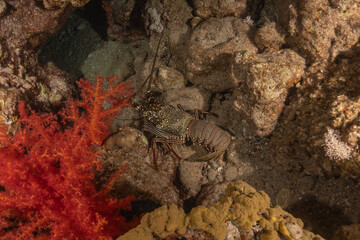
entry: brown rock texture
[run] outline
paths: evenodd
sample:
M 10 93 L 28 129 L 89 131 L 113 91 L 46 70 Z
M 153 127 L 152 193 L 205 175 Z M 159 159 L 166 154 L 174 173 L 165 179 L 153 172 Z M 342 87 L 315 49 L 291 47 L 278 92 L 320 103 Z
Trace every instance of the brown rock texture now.
M 154 169 L 154 161 L 149 159 L 148 150 L 148 142 L 143 133 L 133 128 L 127 127 L 122 127 L 106 140 L 104 147 L 101 161 L 103 165 L 101 171 L 97 173 L 97 185 L 100 187 L 106 184 L 113 173 L 117 172 L 125 163 L 127 166 L 125 172 L 118 177 L 115 182 L 111 192 L 112 196 L 122 197 L 130 195 L 135 195 L 138 200 L 150 200 L 156 203 L 165 204 L 180 204 L 178 192 L 172 182 L 174 178 L 175 170 L 174 162 L 170 158 L 164 161 L 156 160 L 159 166 L 158 170 Z
M 205 19 L 212 17 L 216 17 L 220 18 L 228 16 L 233 16 L 238 18 L 240 17 L 244 17 L 247 12 L 247 5 L 249 4 L 248 1 L 244 0 L 239 0 L 241 1 L 235 0 L 226 1 L 218 0 L 192 0 L 192 2 L 195 8 L 195 11 L 196 15 Z
M 321 174 L 320 167 L 326 174 L 345 175 L 354 174 L 359 177 L 360 171 L 360 157 L 358 149 L 359 139 L 359 92 L 360 76 L 358 71 L 360 62 L 358 56 L 360 44 L 357 44 L 346 54 L 350 57 L 338 59 L 328 67 L 315 64 L 308 68 L 302 86 L 298 89 L 297 93 L 291 96 L 290 100 L 291 104 L 284 109 L 283 114 L 279 128 L 272 140 L 272 143 L 284 147 L 282 152 L 286 153 L 292 152 L 299 156 L 305 153 L 310 155 L 311 159 L 304 163 L 310 171 L 317 171 L 313 173 Z M 283 146 L 284 140 L 289 142 Z
M 348 1 L 306 0 L 305 1 L 299 0 L 295 1 L 289 0 L 274 0 L 281 25 L 287 30 L 288 36 L 287 42 L 294 48 L 297 48 L 312 61 L 333 60 L 338 54 L 351 48 L 358 40 L 360 36 L 360 10 L 359 12 L 360 5 L 359 1 L 355 0 Z
M 243 22 L 243 20 L 232 17 L 226 17 L 224 18 L 210 18 L 197 26 L 192 32 L 189 44 L 189 56 L 186 62 L 187 76 L 191 82 L 192 82 L 214 92 L 220 92 L 232 88 L 233 86 L 229 73 L 229 68 L 233 54 L 237 51 L 247 51 L 251 53 L 256 53 L 257 49 L 253 44 L 249 36 L 252 34 L 252 26 Z
M 286 50 L 266 52 L 261 54 L 252 55 L 245 52 L 238 52 L 235 57 L 235 62 L 232 68 L 232 74 L 235 86 L 237 86 L 234 91 L 234 103 L 235 109 L 242 111 L 255 128 L 256 133 L 261 136 L 269 135 L 274 129 L 278 118 L 283 108 L 285 99 L 289 88 L 301 78 L 304 73 L 305 64 L 305 60 L 293 51 L 286 49 Z

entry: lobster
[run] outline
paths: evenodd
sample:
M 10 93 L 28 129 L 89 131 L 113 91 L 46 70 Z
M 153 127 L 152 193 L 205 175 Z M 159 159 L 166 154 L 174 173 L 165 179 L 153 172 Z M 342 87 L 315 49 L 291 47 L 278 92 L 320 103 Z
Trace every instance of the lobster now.
M 145 104 L 141 105 L 135 104 L 135 108 L 142 114 L 145 119 L 144 130 L 155 135 L 152 141 L 153 158 L 154 160 L 155 168 L 157 168 L 156 157 L 156 147 L 157 143 L 164 143 L 177 158 L 182 159 L 172 148 L 169 144 L 184 144 L 191 141 L 194 144 L 198 144 L 206 149 L 209 153 L 195 160 L 198 161 L 207 161 L 215 158 L 222 154 L 229 146 L 231 139 L 230 134 L 219 127 L 203 120 L 198 119 L 197 115 L 193 116 L 179 107 L 178 108 L 168 105 L 163 105 L 155 98 L 153 93 L 148 91 L 145 95 Z
M 204 147 L 209 153 L 196 159 L 196 161 L 207 161 L 215 158 L 222 154 L 229 146 L 231 139 L 230 134 L 214 124 L 199 119 L 196 113 L 194 117 L 190 114 L 179 107 L 178 108 L 168 105 L 163 105 L 154 97 L 154 93 L 149 91 L 151 84 L 153 74 L 157 55 L 159 50 L 160 44 L 164 31 L 162 31 L 157 47 L 151 71 L 149 75 L 134 95 L 135 96 L 145 85 L 148 82 L 147 90 L 145 94 L 144 101 L 142 105 L 134 103 L 135 108 L 142 114 L 145 119 L 144 130 L 155 135 L 152 141 L 153 156 L 155 167 L 157 170 L 156 153 L 156 149 L 157 143 L 164 143 L 177 158 L 181 159 L 169 144 L 184 144 L 190 141 L 194 144 L 198 143 L 199 145 Z

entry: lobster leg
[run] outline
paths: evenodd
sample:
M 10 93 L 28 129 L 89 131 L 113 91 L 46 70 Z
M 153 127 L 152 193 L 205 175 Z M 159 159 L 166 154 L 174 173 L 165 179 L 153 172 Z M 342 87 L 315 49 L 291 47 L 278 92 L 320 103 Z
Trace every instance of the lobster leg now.
M 176 157 L 180 160 L 182 159 L 173 149 L 170 145 L 170 143 L 177 144 L 181 144 L 182 142 L 181 140 L 173 139 L 168 139 L 156 137 L 154 137 L 152 141 L 153 160 L 154 162 L 155 169 L 158 170 L 157 159 L 157 154 L 156 150 L 157 146 L 157 143 L 164 143 Z

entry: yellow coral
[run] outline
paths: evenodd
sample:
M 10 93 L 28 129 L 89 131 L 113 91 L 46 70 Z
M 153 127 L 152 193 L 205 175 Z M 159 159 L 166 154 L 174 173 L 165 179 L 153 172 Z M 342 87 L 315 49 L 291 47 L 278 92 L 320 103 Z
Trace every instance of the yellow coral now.
M 228 198 L 226 202 L 217 202 L 214 206 L 208 207 L 200 206 L 192 209 L 189 215 L 190 221 L 189 227 L 196 229 L 202 229 L 210 233 L 217 239 L 224 239 L 226 235 L 227 229 L 225 223 L 229 216 L 229 209 L 232 202 L 231 198 Z
M 277 240 L 279 239 L 279 235 L 278 235 L 277 231 L 273 230 L 271 231 L 266 232 L 262 234 L 261 233 L 260 240 Z
M 150 213 L 145 214 L 141 220 L 141 224 L 136 228 L 123 235 L 116 240 L 152 240 L 152 233 L 154 233 L 160 237 L 163 238 L 173 233 L 184 234 L 189 223 L 189 217 L 186 216 L 183 210 L 179 208 L 174 204 L 169 206 L 165 205 L 157 209 Z
M 227 221 L 235 222 L 241 232 L 249 232 L 257 222 L 262 226 L 261 240 L 278 240 L 280 235 L 292 240 L 296 239 L 311 240 L 323 240 L 320 236 L 312 234 L 306 231 L 302 230 L 303 224 L 301 220 L 294 217 L 279 207 L 270 208 L 270 198 L 262 191 L 257 192 L 254 188 L 242 181 L 237 182 L 229 184 L 220 201 L 209 207 L 201 206 L 192 209 L 190 213 L 186 216 L 183 210 L 174 205 L 169 206 L 163 206 L 150 213 L 146 214 L 141 221 L 141 225 L 122 236 L 117 240 L 138 240 L 142 239 L 149 240 L 154 240 L 150 234 L 154 233 L 162 238 L 174 233 L 184 234 L 187 227 L 194 229 L 201 229 L 210 233 L 218 240 L 224 240 L 228 231 L 226 224 Z

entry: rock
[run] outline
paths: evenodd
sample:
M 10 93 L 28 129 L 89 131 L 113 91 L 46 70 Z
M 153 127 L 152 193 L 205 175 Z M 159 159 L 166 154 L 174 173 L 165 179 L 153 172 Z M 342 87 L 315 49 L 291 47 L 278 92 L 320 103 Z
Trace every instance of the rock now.
M 214 95 L 212 95 L 211 102 L 211 114 L 207 114 L 206 117 L 206 121 L 207 121 L 216 125 L 226 130 L 235 122 L 233 121 L 237 121 L 237 119 L 233 118 L 238 116 L 237 111 L 234 110 L 233 98 L 233 94 L 222 94 L 218 93 Z
M 289 200 L 292 196 L 292 194 L 291 190 L 286 188 L 283 188 L 277 193 L 276 198 L 276 204 L 280 206 L 285 209 L 289 207 Z
M 232 17 L 218 18 L 210 18 L 197 26 L 193 31 L 190 38 L 188 51 L 189 55 L 186 61 L 187 76 L 191 82 L 214 92 L 220 92 L 234 87 L 229 74 L 230 69 L 229 69 L 233 54 L 237 51 L 245 50 L 254 53 L 258 50 L 253 44 L 250 38 L 253 27 L 239 19 Z
M 207 175 L 206 173 L 209 182 L 213 182 L 215 181 L 218 174 L 218 173 L 215 169 L 211 168 L 207 171 Z
M 285 34 L 284 30 L 281 29 L 281 27 L 277 26 L 275 22 L 265 23 L 261 28 L 259 28 L 255 35 L 255 39 L 254 40 L 258 48 L 261 50 L 269 49 L 280 50 L 281 46 L 285 44 Z
M 235 180 L 238 176 L 237 170 L 238 171 L 236 167 L 229 164 L 228 163 L 224 170 L 224 175 L 225 181 L 230 182 Z
M 248 122 L 252 124 L 257 135 L 264 136 L 269 135 L 275 127 L 278 118 L 282 110 L 289 88 L 301 78 L 304 73 L 305 64 L 305 60 L 293 51 L 287 49 L 276 52 L 267 52 L 260 54 L 252 55 L 245 52 L 238 52 L 235 57 L 235 62 L 232 67 L 232 72 L 234 83 L 237 87 L 234 91 L 234 101 L 235 109 L 240 111 L 246 115 Z
M 130 18 L 133 10 L 135 6 L 135 0 L 108 0 L 106 1 L 111 10 L 111 16 L 113 19 L 114 23 L 120 26 L 124 29 L 130 26 Z
M 179 168 L 179 170 L 180 180 L 186 191 L 189 196 L 192 197 L 196 196 L 200 190 L 202 185 L 205 183 L 206 179 L 203 175 L 203 168 L 206 163 L 202 162 L 196 162 L 180 161 Z
M 169 0 L 164 2 L 164 7 L 165 9 L 164 16 L 167 21 L 167 44 L 170 57 L 169 62 L 170 66 L 182 71 L 184 73 L 184 67 L 187 51 L 186 52 L 190 31 L 190 27 L 188 23 L 193 16 L 192 12 L 193 8 L 189 6 L 189 2 L 185 0 Z
M 5 1 L 3 0 L 1 0 L 0 3 L 0 17 L 4 16 L 7 9 L 7 6 Z M 0 56 L 1 58 L 1 54 Z
M 96 175 L 96 185 L 100 188 L 106 186 L 111 176 L 126 164 L 127 166 L 124 173 L 119 175 L 111 189 L 110 195 L 117 197 L 122 197 L 130 195 L 135 195 L 138 200 L 150 200 L 156 203 L 165 204 L 170 204 L 172 203 L 179 204 L 180 200 L 177 191 L 172 183 L 175 176 L 175 167 L 170 159 L 166 159 L 165 163 L 170 165 L 161 164 L 158 158 L 158 165 L 162 167 L 157 170 L 153 168 L 154 162 L 148 156 L 148 142 L 146 138 L 140 131 L 130 127 L 123 127 L 113 134 L 105 141 L 104 150 L 101 155 L 102 168 Z M 173 174 L 169 174 L 168 170 L 171 170 Z
M 232 16 L 239 18 L 245 17 L 246 14 L 248 9 L 247 10 L 248 1 L 244 0 L 237 1 L 235 0 L 226 1 L 218 0 L 210 0 L 206 1 L 200 0 L 192 0 L 192 2 L 195 8 L 195 14 L 205 19 L 212 17 L 223 18 L 221 17 Z
M 345 225 L 340 227 L 336 232 L 332 240 L 349 240 L 360 239 L 360 224 L 354 224 L 350 225 Z
M 166 91 L 172 89 L 176 89 L 185 88 L 186 81 L 182 73 L 172 68 L 164 66 L 162 66 L 158 68 L 157 76 L 158 80 L 158 88 L 161 90 Z
M 185 59 L 187 54 L 186 48 L 189 37 L 190 27 L 188 23 L 193 16 L 192 13 L 193 9 L 189 5 L 187 0 L 169 0 L 167 1 L 153 0 L 146 3 L 146 8 L 155 8 L 157 12 L 162 14 L 162 21 L 166 23 L 166 27 L 162 33 L 163 35 L 160 45 L 158 56 L 165 60 L 169 66 L 182 71 L 184 68 Z M 160 34 L 155 32 L 150 34 L 150 38 L 149 43 L 151 50 L 155 53 L 160 40 Z M 145 26 L 147 29 L 150 23 L 145 20 Z
M 302 239 L 304 235 L 302 228 L 300 225 L 294 222 L 287 222 L 285 225 L 288 231 L 290 236 L 294 239 Z
M 118 75 L 118 81 L 123 81 L 131 76 L 135 74 L 133 57 L 132 53 L 125 44 L 119 42 L 113 41 L 108 41 L 110 42 L 105 42 L 103 46 L 88 55 L 80 69 L 84 75 L 84 77 L 90 81 L 94 81 L 93 80 L 97 74 L 104 76 L 109 76 Z
M 141 144 L 145 146 L 149 143 L 148 142 L 146 138 L 137 130 L 133 128 L 129 127 L 123 127 L 118 129 L 116 133 L 107 138 L 103 145 L 104 149 L 108 151 L 109 151 L 113 150 L 117 148 L 121 148 L 127 151 L 131 150 L 137 143 L 138 145 L 139 138 L 141 138 Z
M 7 126 L 6 129 L 8 134 L 14 134 L 18 131 L 19 126 L 17 122 L 17 107 L 19 100 L 19 95 L 20 97 L 19 90 L 16 88 L 12 88 L 0 87 L 0 124 L 3 126 Z
M 236 226 L 231 223 L 233 222 L 229 221 L 228 221 L 224 224 L 226 224 L 227 231 L 225 240 L 234 240 L 241 239 L 240 232 Z
M 37 100 L 41 102 L 47 103 L 52 106 L 58 107 L 71 97 L 72 93 L 74 92 L 75 88 L 73 84 L 69 75 L 56 67 L 52 63 L 48 63 L 42 71 L 38 71 L 39 79 L 45 79 L 48 81 L 46 85 L 42 83 L 39 83 L 38 86 L 40 86 L 41 90 L 40 94 L 38 95 Z M 35 82 L 30 85 L 35 85 Z
M 162 24 L 161 23 L 160 19 L 160 15 L 155 8 L 151 7 L 148 7 L 146 10 L 146 14 L 148 14 L 150 21 L 150 25 L 148 26 L 148 30 L 150 31 L 154 31 L 158 33 L 160 33 L 162 32 L 164 28 Z
M 83 6 L 91 0 L 43 0 L 44 7 L 47 9 L 62 8 L 64 8 L 70 4 L 74 7 L 79 7 Z
M 335 4 L 325 0 L 308 0 L 304 1 L 280 0 L 276 0 L 275 3 L 280 24 L 288 31 L 288 36 L 287 41 L 292 47 L 297 48 L 303 53 L 312 61 L 318 61 L 325 60 L 333 61 L 336 56 L 340 53 L 349 50 L 358 41 L 360 34 L 360 27 L 356 25 L 360 20 L 360 6 L 357 0 L 345 1 L 339 1 Z
M 301 84 L 298 84 L 296 92 L 289 99 L 289 105 L 284 108 L 282 114 L 283 118 L 279 121 L 277 126 L 279 130 L 273 133 L 268 149 L 274 153 L 277 159 L 293 154 L 302 161 L 301 165 L 311 174 L 320 176 L 324 174 L 339 176 L 360 176 L 360 170 L 359 164 L 360 158 L 360 154 L 354 150 L 359 143 L 360 115 L 359 109 L 360 99 L 358 92 L 359 80 L 357 70 L 359 67 L 359 62 L 360 44 L 359 43 L 349 51 L 343 54 L 350 57 L 342 58 L 328 66 L 319 63 L 315 63 L 308 67 Z
M 205 110 L 205 111 L 209 108 L 208 104 L 210 96 L 210 94 L 205 91 L 201 90 L 200 88 L 192 87 L 188 87 L 186 88 L 174 89 L 170 89 L 164 93 L 161 97 L 163 101 L 164 104 L 169 105 L 176 107 L 180 104 L 184 109 L 185 110 L 194 110 L 196 109 L 201 110 Z
M 219 183 L 213 184 L 215 183 L 209 183 L 203 186 L 197 198 L 196 199 L 196 205 L 198 206 L 202 205 L 203 206 L 209 207 L 209 206 L 213 205 L 220 200 L 221 194 L 222 196 L 229 183 L 227 182 L 221 182 L 223 183 Z

